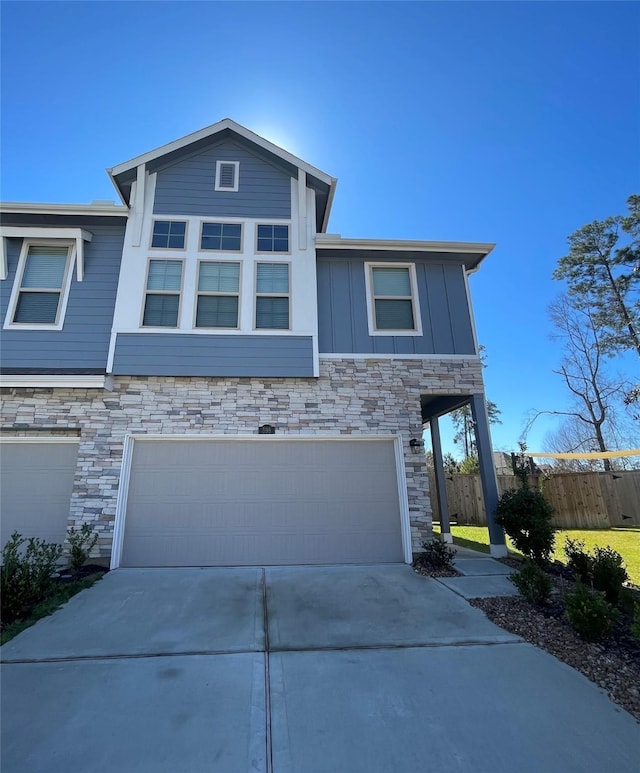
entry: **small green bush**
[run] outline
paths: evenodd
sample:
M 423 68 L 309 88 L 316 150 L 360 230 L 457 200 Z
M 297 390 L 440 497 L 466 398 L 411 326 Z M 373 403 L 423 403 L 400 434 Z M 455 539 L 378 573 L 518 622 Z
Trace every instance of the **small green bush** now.
M 452 568 L 452 563 L 455 557 L 455 551 L 442 541 L 436 538 L 421 543 L 424 550 L 424 560 L 429 564 L 435 568 L 444 569 L 448 569 Z
M 566 597 L 566 616 L 574 629 L 582 638 L 589 640 L 596 640 L 602 638 L 609 633 L 617 618 L 617 610 L 607 602 L 603 594 L 591 591 L 584 585 L 578 582 L 574 591 Z
M 540 606 L 547 604 L 550 598 L 552 587 L 551 578 L 536 564 L 528 560 L 521 569 L 510 576 L 510 580 L 514 583 L 524 598 L 531 603 Z
M 2 550 L 2 565 L 0 569 L 0 582 L 2 591 L 0 609 L 3 626 L 28 614 L 35 604 L 42 600 L 51 586 L 52 578 L 63 550 L 61 545 L 46 542 L 34 537 L 24 538 L 15 530 Z
M 604 548 L 595 546 L 592 570 L 593 583 L 594 589 L 604 592 L 607 601 L 613 604 L 617 604 L 619 599 L 623 584 L 628 577 L 622 556 L 608 546 Z
M 496 522 L 502 526 L 517 548 L 526 556 L 537 563 L 547 561 L 554 547 L 555 537 L 555 530 L 552 524 L 553 509 L 541 492 L 525 485 L 519 490 L 506 491 L 501 497 L 496 510 Z
M 585 543 L 581 540 L 574 540 L 567 538 L 565 542 L 564 551 L 568 561 L 568 566 L 574 571 L 578 578 L 582 583 L 589 584 L 592 580 L 593 558 L 585 549 Z
M 97 542 L 98 538 L 98 534 L 92 531 L 90 526 L 84 523 L 79 530 L 72 526 L 67 532 L 67 540 L 70 545 L 70 564 L 72 568 L 76 570 L 82 567 L 89 557 L 91 551 Z

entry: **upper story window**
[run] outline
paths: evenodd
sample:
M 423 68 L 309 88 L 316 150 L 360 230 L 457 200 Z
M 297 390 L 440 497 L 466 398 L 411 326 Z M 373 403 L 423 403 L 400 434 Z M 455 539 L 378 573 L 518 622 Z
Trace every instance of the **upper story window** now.
M 215 191 L 223 191 L 238 192 L 239 162 L 233 161 L 224 161 L 217 160 L 216 165 Z
M 289 263 L 256 263 L 256 292 L 255 325 L 256 329 L 290 329 L 290 292 Z
M 178 325 L 183 265 L 181 260 L 152 260 L 149 263 L 147 278 L 143 317 L 143 326 L 162 327 L 177 327 Z
M 238 328 L 238 321 L 240 284 L 240 263 L 234 262 L 203 261 L 199 263 L 196 317 L 196 327 L 224 328 Z
M 367 302 L 369 317 L 369 335 L 422 335 L 416 285 L 415 266 L 411 264 L 365 264 L 367 283 Z
M 68 244 L 37 244 L 24 242 L 16 279 L 16 290 L 13 303 L 10 305 L 7 320 L 8 325 L 43 326 L 61 329 L 63 322 L 64 310 L 71 280 L 71 258 L 73 247 Z
M 278 252 L 289 253 L 289 225 L 262 224 L 257 224 L 257 252 Z
M 151 248 L 161 248 L 184 249 L 185 245 L 186 226 L 186 222 L 182 221 L 174 221 L 154 220 Z
M 238 223 L 206 223 L 202 223 L 201 242 L 200 246 L 201 250 L 212 250 L 230 252 L 238 252 L 242 251 L 242 225 Z

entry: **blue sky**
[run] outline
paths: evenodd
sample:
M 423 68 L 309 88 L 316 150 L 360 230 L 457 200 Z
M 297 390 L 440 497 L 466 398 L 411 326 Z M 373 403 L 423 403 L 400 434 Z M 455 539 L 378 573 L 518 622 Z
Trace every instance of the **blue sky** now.
M 530 410 L 564 409 L 570 397 L 553 370 L 560 356 L 549 335 L 546 307 L 562 288 L 550 278 L 558 258 L 566 253 L 566 236 L 586 222 L 624 211 L 628 194 L 640 191 L 640 4 L 627 2 L 462 2 L 432 3 L 306 2 L 2 2 L 1 196 L 4 201 L 86 202 L 117 197 L 104 169 L 229 116 L 340 179 L 329 230 L 350 237 L 497 242 L 497 247 L 470 281 L 479 339 L 487 348 L 486 393 L 502 410 L 503 425 L 493 428 L 495 448 L 513 449 Z M 553 420 L 539 422 L 529 436 L 529 450 L 538 450 Z M 637 359 L 619 363 L 637 376 Z

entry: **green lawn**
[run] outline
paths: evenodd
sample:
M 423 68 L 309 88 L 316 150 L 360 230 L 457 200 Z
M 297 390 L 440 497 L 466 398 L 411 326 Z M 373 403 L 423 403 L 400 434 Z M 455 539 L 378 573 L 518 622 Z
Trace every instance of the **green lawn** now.
M 592 552 L 595 546 L 604 547 L 608 546 L 617 551 L 623 557 L 630 580 L 636 585 L 640 585 L 640 528 L 612 528 L 608 530 L 559 530 L 556 534 L 556 545 L 553 557 L 566 564 L 566 558 L 563 551 L 566 537 L 584 542 L 586 551 Z M 483 552 L 489 552 L 489 539 L 487 527 L 481 526 L 454 526 L 450 527 L 456 544 Z M 434 531 L 439 533 L 440 527 L 438 523 L 434 523 Z M 518 553 L 508 541 L 509 549 Z

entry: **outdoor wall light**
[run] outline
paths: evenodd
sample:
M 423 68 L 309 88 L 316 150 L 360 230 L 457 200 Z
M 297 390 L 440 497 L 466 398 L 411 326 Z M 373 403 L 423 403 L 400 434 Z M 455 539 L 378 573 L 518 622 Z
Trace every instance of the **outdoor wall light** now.
M 423 448 L 424 444 L 422 440 L 416 438 L 412 438 L 409 443 L 409 445 L 413 453 L 420 453 L 421 449 Z

